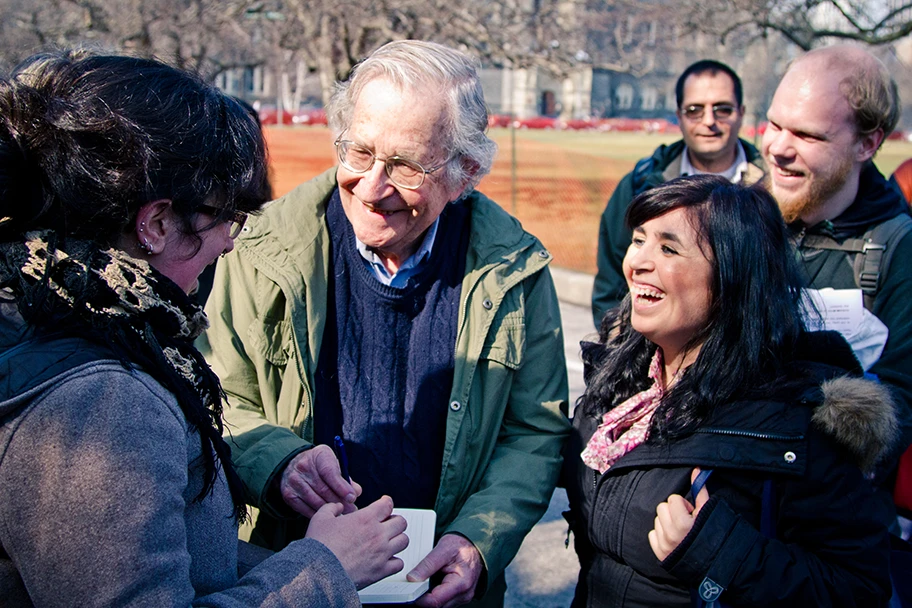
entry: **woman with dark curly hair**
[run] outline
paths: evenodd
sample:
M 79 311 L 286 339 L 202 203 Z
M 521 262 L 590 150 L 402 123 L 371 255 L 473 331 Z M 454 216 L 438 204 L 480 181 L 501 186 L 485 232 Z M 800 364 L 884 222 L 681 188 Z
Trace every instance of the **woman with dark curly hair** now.
M 359 606 L 356 589 L 403 567 L 393 555 L 407 545 L 402 517 L 391 517 L 392 502 L 386 497 L 358 512 L 342 515 L 342 505 L 328 505 L 312 519 L 309 534 L 238 579 L 237 523 L 246 516 L 245 497 L 223 434 L 221 385 L 192 343 L 208 325 L 204 313 L 190 298 L 200 272 L 220 254 L 229 252 L 249 213 L 256 212 L 268 197 L 264 143 L 257 124 L 239 104 L 195 77 L 153 60 L 72 52 L 33 56 L 0 83 L 0 593 L 4 606 L 221 606 L 258 605 L 280 596 L 284 606 Z
M 887 534 L 881 504 L 865 475 L 893 441 L 897 423 L 888 391 L 866 379 L 848 344 L 837 333 L 804 331 L 800 302 L 802 282 L 777 204 L 765 190 L 739 187 L 713 175 L 676 179 L 636 197 L 626 217 L 634 236 L 623 263 L 630 294 L 602 323 L 599 344 L 584 344 L 587 390 L 579 402 L 565 459 L 571 523 L 582 568 L 573 606 L 697 606 L 718 603 L 734 606 L 879 606 L 890 598 Z

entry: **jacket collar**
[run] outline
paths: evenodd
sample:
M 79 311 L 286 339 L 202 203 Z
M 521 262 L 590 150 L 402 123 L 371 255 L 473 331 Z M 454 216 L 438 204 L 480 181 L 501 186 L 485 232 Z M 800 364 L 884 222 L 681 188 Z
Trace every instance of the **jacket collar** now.
M 313 274 L 315 248 L 323 248 L 328 254 L 328 243 L 325 219 L 326 205 L 336 186 L 335 169 L 330 169 L 268 205 L 260 216 L 252 218 L 248 227 L 236 243 L 237 249 L 253 256 L 256 264 L 275 280 L 281 276 L 280 286 L 285 283 L 294 289 L 303 287 L 303 277 Z M 470 267 L 511 266 L 523 258 L 522 254 L 537 244 L 537 240 L 522 229 L 518 221 L 481 193 L 473 191 L 463 199 L 463 203 L 471 206 L 471 234 L 469 245 Z M 550 261 L 550 254 L 533 255 L 530 270 L 538 270 Z
M 681 176 L 682 164 L 682 157 L 687 147 L 682 139 L 671 144 L 660 146 L 654 153 L 651 159 L 654 170 L 653 174 L 649 177 L 650 185 L 657 185 Z M 748 165 L 742 173 L 741 178 L 742 183 L 752 184 L 760 180 L 765 173 L 764 163 L 758 150 L 746 140 L 739 138 L 738 141 L 745 155 Z
M 891 187 L 871 160 L 863 166 L 859 181 L 859 189 L 853 202 L 841 215 L 831 220 L 821 222 L 808 229 L 809 234 L 825 234 L 840 242 L 848 238 L 862 234 L 871 226 L 881 223 L 898 215 L 910 213 L 908 206 L 899 194 Z
M 893 401 L 888 390 L 880 384 L 864 379 L 850 348 L 837 332 L 810 332 L 803 335 L 795 351 L 797 360 L 789 366 L 786 377 L 758 395 L 734 403 L 719 410 L 694 433 L 664 445 L 647 443 L 623 457 L 610 471 L 655 464 L 735 468 L 798 476 L 803 474 L 807 465 L 807 434 L 811 426 L 832 438 L 846 449 L 860 469 L 870 472 L 879 459 L 891 449 L 896 438 L 898 425 Z

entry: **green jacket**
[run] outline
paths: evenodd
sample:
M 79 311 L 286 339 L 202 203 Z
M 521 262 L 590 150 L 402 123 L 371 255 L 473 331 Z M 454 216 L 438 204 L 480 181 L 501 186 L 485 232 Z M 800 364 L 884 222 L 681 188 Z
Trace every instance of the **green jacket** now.
M 627 284 L 623 274 L 622 263 L 631 239 L 631 232 L 626 228 L 625 217 L 627 209 L 636 195 L 681 175 L 682 155 L 684 148 L 683 139 L 671 144 L 658 147 L 651 157 L 641 159 L 632 171 L 622 178 L 609 200 L 600 222 L 597 256 L 597 272 L 593 288 L 592 309 L 595 326 L 599 327 L 602 318 L 606 312 L 619 304 L 620 300 L 627 291 Z M 745 140 L 739 138 L 749 164 L 748 169 L 742 176 L 742 181 L 747 184 L 755 183 L 763 177 L 765 170 L 759 152 Z
M 448 414 L 440 486 L 436 502 L 438 533 L 458 533 L 472 541 L 482 555 L 489 583 L 501 575 L 525 536 L 546 510 L 560 469 L 562 445 L 570 427 L 566 417 L 568 388 L 558 303 L 549 270 L 550 254 L 510 216 L 484 196 L 474 191 L 464 203 L 472 207 L 471 232 L 458 324 L 455 370 Z M 272 543 L 278 546 L 289 541 L 275 520 L 290 514 L 270 485 L 294 455 L 311 446 L 313 434 L 313 378 L 325 324 L 330 240 L 325 221 L 326 204 L 336 185 L 334 171 L 326 172 L 268 206 L 262 215 L 249 222 L 232 253 L 219 263 L 207 310 L 212 324 L 201 346 L 228 395 L 227 428 L 233 439 L 234 461 L 261 519 L 273 518 Z

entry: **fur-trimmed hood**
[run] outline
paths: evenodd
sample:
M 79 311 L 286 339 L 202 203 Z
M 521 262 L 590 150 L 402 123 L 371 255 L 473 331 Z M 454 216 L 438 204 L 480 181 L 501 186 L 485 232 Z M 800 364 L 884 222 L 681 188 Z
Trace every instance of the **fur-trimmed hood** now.
M 841 377 L 824 381 L 820 388 L 824 401 L 813 411 L 812 422 L 817 428 L 833 438 L 847 449 L 856 457 L 858 466 L 865 472 L 870 472 L 881 458 L 890 450 L 898 436 L 898 422 L 893 399 L 887 388 L 875 382 L 859 378 Z

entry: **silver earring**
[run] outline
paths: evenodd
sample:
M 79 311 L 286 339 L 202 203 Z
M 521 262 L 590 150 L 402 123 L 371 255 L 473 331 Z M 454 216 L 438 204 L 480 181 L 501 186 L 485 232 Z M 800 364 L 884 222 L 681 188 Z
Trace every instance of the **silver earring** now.
M 147 239 L 144 238 L 142 241 L 141 246 L 143 248 L 147 255 L 151 255 L 154 254 L 154 250 L 153 246 L 149 243 Z
M 140 225 L 138 232 L 139 231 L 141 234 L 144 230 L 144 222 L 141 222 Z

